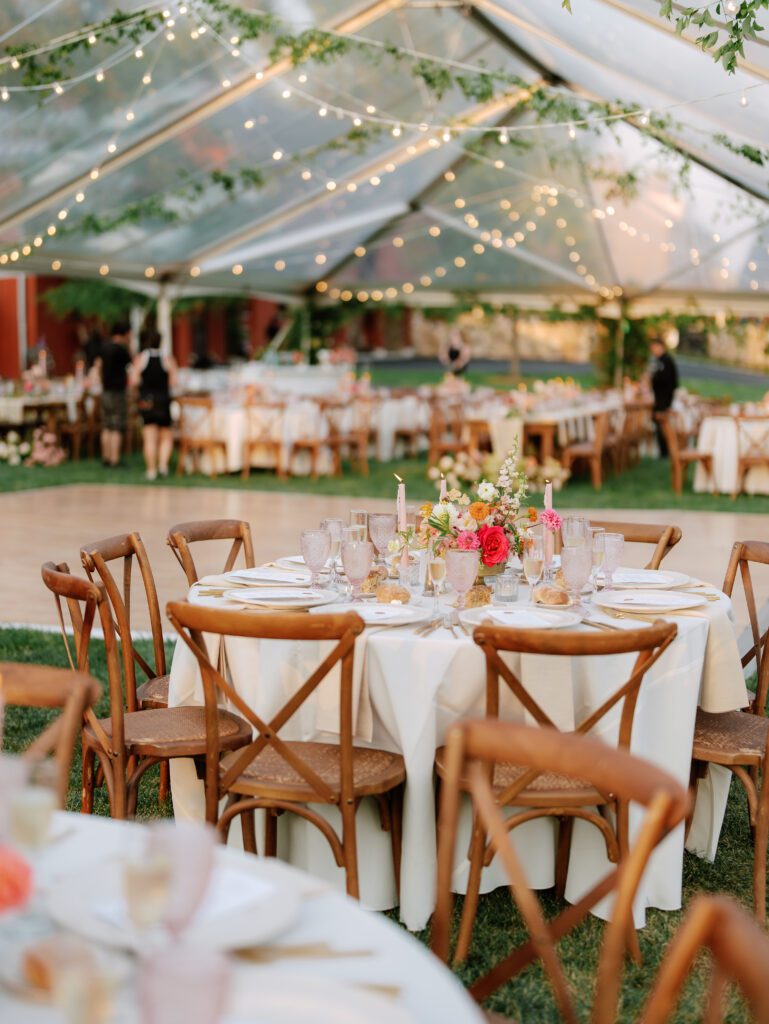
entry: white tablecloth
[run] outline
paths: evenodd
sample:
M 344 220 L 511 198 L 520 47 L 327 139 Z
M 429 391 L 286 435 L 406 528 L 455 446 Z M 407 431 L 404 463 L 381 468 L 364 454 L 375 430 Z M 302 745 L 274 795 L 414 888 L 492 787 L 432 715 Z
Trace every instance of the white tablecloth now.
M 713 476 L 716 492 L 731 494 L 740 486 L 737 480 L 737 461 L 739 456 L 738 431 L 737 421 L 732 416 L 714 416 L 704 418 L 699 430 L 697 446 L 699 451 L 713 454 Z M 749 494 L 769 494 L 769 467 L 758 466 L 748 469 L 742 490 Z M 758 444 L 767 433 L 768 421 L 753 421 L 747 420 L 742 422 L 742 428 L 746 435 L 753 437 Z M 695 474 L 693 488 L 695 492 L 709 492 L 714 488 L 703 466 L 697 465 Z
M 430 952 L 382 916 L 366 913 L 360 905 L 289 866 L 270 862 L 270 878 L 294 890 L 301 898 L 300 912 L 293 926 L 275 938 L 275 945 L 291 946 L 323 942 L 339 950 L 370 950 L 372 955 L 346 958 L 308 959 L 282 959 L 265 968 L 237 960 L 233 961 L 232 991 L 234 996 L 258 995 L 263 972 L 281 972 L 287 986 L 301 986 L 304 979 L 320 978 L 346 986 L 390 986 L 399 991 L 391 1005 L 400 1007 L 415 1024 L 482 1024 L 483 1016 L 453 975 Z M 101 818 L 69 814 L 57 814 L 54 828 L 61 836 L 42 852 L 39 865 L 45 887 L 54 886 L 58 878 L 120 856 L 135 838 L 138 825 Z M 33 1001 L 14 999 L 0 984 L 0 1019 L 6 1024 L 62 1024 L 61 1013 Z M 132 1003 L 132 984 L 122 988 L 116 1014 L 111 1018 L 111 1024 L 136 1024 L 138 1017 Z M 234 861 L 238 868 L 260 873 L 265 861 L 232 850 L 220 850 L 217 855 L 220 861 Z M 7 938 L 18 943 L 18 931 L 9 928 Z M 0 939 L 5 938 L 0 918 Z
M 433 909 L 436 858 L 433 764 L 435 750 L 444 742 L 448 727 L 459 718 L 484 714 L 485 666 L 481 651 L 468 636 L 457 640 L 443 628 L 423 639 L 406 630 L 370 632 L 365 639 L 358 725 L 361 741 L 404 754 L 407 774 L 404 814 L 400 904 L 402 920 L 412 929 L 424 927 Z M 676 616 L 680 636 L 647 675 L 637 707 L 632 750 L 664 767 L 683 783 L 688 782 L 695 713 L 698 705 L 715 712 L 744 707 L 747 697 L 726 596 L 718 604 L 709 604 L 700 617 Z M 630 674 L 631 655 L 608 660 L 528 658 L 522 678 L 560 727 L 568 729 L 594 709 Z M 305 677 L 321 660 L 315 645 L 227 638 L 227 661 L 235 688 L 264 716 L 275 712 L 303 672 Z M 363 802 L 359 811 L 359 853 L 362 901 L 378 910 L 396 905 L 388 836 L 380 832 L 377 811 Z M 646 906 L 675 910 L 680 904 L 684 829 L 677 830 L 655 854 L 639 893 L 635 920 L 642 925 Z M 322 835 L 292 815 L 282 817 L 282 855 L 311 872 L 344 883 Z M 546 888 L 553 884 L 553 821 L 530 822 L 516 830 L 516 840 L 533 887 Z M 607 864 L 598 834 L 577 821 L 566 897 L 577 899 Z M 180 643 L 173 658 L 170 683 L 170 704 L 202 703 L 202 691 L 194 655 Z M 173 762 L 172 779 L 175 813 L 180 817 L 200 817 L 203 813 L 203 792 L 191 762 Z M 715 848 L 725 805 L 723 788 L 716 793 L 716 805 L 703 807 L 691 834 L 690 847 L 709 855 Z M 323 697 L 317 707 L 309 706 L 288 735 L 309 740 L 330 727 Z M 620 707 L 597 728 L 597 734 L 615 743 Z M 483 888 L 486 892 L 504 883 L 503 873 L 492 864 L 484 875 Z M 466 864 L 457 864 L 456 891 L 463 891 Z M 521 719 L 521 709 L 507 701 L 504 716 Z M 197 597 L 193 588 L 192 600 L 215 604 L 217 599 Z

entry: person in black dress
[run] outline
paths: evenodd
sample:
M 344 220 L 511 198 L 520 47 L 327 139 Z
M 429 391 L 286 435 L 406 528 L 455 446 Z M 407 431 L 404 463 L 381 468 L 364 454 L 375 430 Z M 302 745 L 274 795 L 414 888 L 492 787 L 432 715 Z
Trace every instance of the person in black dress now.
M 441 350 L 439 358 L 449 372 L 457 376 L 462 375 L 467 369 L 471 356 L 470 348 L 464 340 L 461 332 L 458 327 L 453 327 L 450 331 L 447 341 Z
M 173 358 L 162 353 L 160 347 L 160 336 L 154 328 L 144 328 L 140 340 L 141 350 L 134 361 L 132 369 L 132 383 L 138 390 L 138 408 L 143 424 L 142 430 L 143 448 L 147 479 L 153 482 L 158 476 L 167 477 L 170 458 L 174 446 L 171 428 L 171 390 L 176 380 L 176 366 Z
M 675 391 L 679 385 L 679 378 L 677 366 L 663 341 L 656 339 L 651 342 L 651 353 L 652 357 L 649 369 L 650 382 L 654 398 L 654 414 L 668 412 L 672 405 Z M 664 458 L 669 454 L 661 423 L 656 419 L 656 430 L 660 456 Z
M 113 326 L 110 338 L 104 342 L 94 364 L 96 370 L 100 376 L 102 388 L 102 427 L 101 438 L 102 460 L 105 466 L 116 467 L 120 465 L 122 439 L 127 427 L 127 389 L 128 373 L 132 360 L 130 349 L 131 329 L 129 322 L 118 322 Z

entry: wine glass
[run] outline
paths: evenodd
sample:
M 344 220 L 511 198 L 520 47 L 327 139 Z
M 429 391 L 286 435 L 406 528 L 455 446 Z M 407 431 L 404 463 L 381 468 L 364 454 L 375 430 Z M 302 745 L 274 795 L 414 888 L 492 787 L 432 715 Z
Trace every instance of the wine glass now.
M 440 615 L 439 602 L 439 595 L 442 589 L 443 582 L 446 576 L 446 560 L 433 552 L 431 552 L 428 559 L 428 572 L 430 580 L 433 586 L 433 592 L 434 598 L 432 612 L 433 616 Z
M 142 1024 L 167 1024 L 171 1021 L 183 1021 L 187 1024 L 218 1024 L 224 1012 L 231 970 L 227 959 L 223 954 L 209 948 L 181 945 L 174 945 L 141 958 L 138 979 L 139 1004 Z
M 167 856 L 159 853 L 149 854 L 143 850 L 135 855 L 130 855 L 124 860 L 122 870 L 122 887 L 128 916 L 136 929 L 142 932 L 149 931 L 162 923 L 170 905 L 172 878 L 172 864 Z
M 562 540 L 564 546 L 573 546 L 582 545 L 587 544 L 589 523 L 587 517 L 577 516 L 565 516 L 562 522 Z
M 301 552 L 305 562 L 311 573 L 310 587 L 318 587 L 320 580 L 320 573 L 327 563 L 331 549 L 331 536 L 329 532 L 323 529 L 303 531 L 301 535 Z
M 340 553 L 341 548 L 342 534 L 345 524 L 341 518 L 328 518 L 321 521 L 320 528 L 327 531 L 331 538 L 329 558 L 329 562 L 331 570 L 330 587 L 335 588 L 340 584 L 340 578 L 337 569 L 337 563 Z
M 592 565 L 592 552 L 585 544 L 564 546 L 561 553 L 561 565 L 566 586 L 572 596 L 573 605 L 577 608 L 581 608 L 581 592 L 590 576 Z
M 10 793 L 8 800 L 8 821 L 11 838 L 15 844 L 30 855 L 44 846 L 48 840 L 53 814 L 58 804 L 57 788 L 58 778 L 58 770 L 55 762 L 46 760 L 30 763 L 25 782 Z
M 353 509 L 350 513 L 350 525 L 359 527 L 359 539 L 366 542 L 369 538 L 368 533 L 368 515 L 367 511 L 359 509 Z
M 597 590 L 598 576 L 603 564 L 605 548 L 605 528 L 589 528 L 590 542 L 590 546 L 592 554 L 592 562 L 591 583 L 593 590 Z
M 619 533 L 615 533 L 605 532 L 604 537 L 603 574 L 604 578 L 604 589 L 611 589 L 613 582 L 613 573 L 617 569 L 624 546 L 624 536 Z
M 524 575 L 533 595 L 533 588 L 541 579 L 544 567 L 544 539 L 540 534 L 528 533 L 523 539 L 523 545 L 522 562 Z
M 361 603 L 361 585 L 370 572 L 373 560 L 373 546 L 370 542 L 358 540 L 348 540 L 342 544 L 342 561 L 347 578 L 352 587 L 352 603 Z
M 396 536 L 396 514 L 373 513 L 368 516 L 368 526 L 371 539 L 380 557 L 381 564 L 387 564 L 384 555 L 388 547 L 389 542 Z
M 477 576 L 479 561 L 479 555 L 478 551 L 452 549 L 446 552 L 446 574 L 449 582 L 457 594 L 457 612 L 464 610 L 466 594 L 472 587 Z
M 169 931 L 177 939 L 189 924 L 202 901 L 209 883 L 214 865 L 214 856 L 217 843 L 216 832 L 210 826 L 194 821 L 170 821 L 153 824 L 150 828 L 147 845 L 148 858 L 169 863 L 172 867 L 167 906 L 162 919 Z

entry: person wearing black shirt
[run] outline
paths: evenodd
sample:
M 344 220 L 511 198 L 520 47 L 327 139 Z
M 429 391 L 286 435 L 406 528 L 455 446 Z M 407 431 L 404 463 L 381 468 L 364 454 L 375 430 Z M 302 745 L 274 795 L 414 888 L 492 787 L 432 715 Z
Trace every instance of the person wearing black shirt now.
M 119 322 L 113 326 L 110 338 L 104 342 L 95 364 L 99 370 L 102 386 L 102 411 L 103 423 L 101 437 L 102 460 L 105 466 L 116 467 L 120 464 L 122 438 L 127 426 L 127 395 L 128 369 L 132 361 L 129 347 L 131 328 L 127 322 Z
M 169 462 L 173 447 L 171 411 L 171 389 L 175 385 L 176 367 L 173 358 L 162 353 L 160 336 L 153 327 L 143 329 L 140 338 L 141 353 L 134 359 L 131 374 L 131 382 L 138 390 L 138 408 L 143 421 L 142 436 L 147 480 L 154 481 L 158 476 L 167 477 Z
M 654 414 L 667 412 L 671 408 L 675 391 L 679 384 L 679 378 L 677 366 L 663 341 L 656 339 L 651 344 L 651 353 L 652 357 L 649 369 L 650 382 L 654 398 Z M 656 420 L 657 439 L 661 458 L 667 457 L 668 450 L 660 421 Z

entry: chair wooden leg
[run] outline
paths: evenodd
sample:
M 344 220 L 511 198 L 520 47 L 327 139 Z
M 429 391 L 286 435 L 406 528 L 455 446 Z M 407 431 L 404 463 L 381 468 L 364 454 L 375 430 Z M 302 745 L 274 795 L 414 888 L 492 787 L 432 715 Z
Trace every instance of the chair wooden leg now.
M 347 895 L 355 899 L 360 899 L 357 848 L 356 817 L 357 803 L 347 803 L 343 800 L 340 807 L 342 819 L 342 841 L 346 880 L 346 889 Z
M 602 476 L 601 455 L 591 458 L 590 462 L 591 478 L 592 485 L 595 490 L 600 490 L 602 486 Z
M 81 812 L 84 814 L 92 814 L 94 802 L 94 768 L 95 756 L 93 750 L 84 747 L 82 754 L 82 781 Z
M 766 888 L 767 866 L 767 848 L 769 844 L 769 810 L 766 794 L 761 793 L 755 831 L 754 850 L 754 912 L 757 920 L 762 924 L 766 921 Z
M 390 799 L 391 831 L 391 838 L 394 874 L 396 883 L 396 893 L 400 898 L 400 885 L 402 842 L 403 789 L 399 787 L 392 791 Z
M 158 796 L 158 804 L 161 805 L 168 799 L 170 791 L 170 764 L 168 760 L 162 760 L 159 767 L 160 772 Z
M 573 817 L 564 817 L 559 820 L 558 844 L 555 869 L 555 896 L 560 899 L 564 899 L 569 863 L 574 821 Z
M 179 476 L 183 475 L 187 454 L 187 445 L 183 442 L 181 442 L 179 449 L 176 471 L 176 475 Z
M 277 857 L 277 815 L 275 811 L 268 808 L 265 812 L 265 855 L 269 857 Z
M 255 824 L 255 812 L 251 810 L 241 814 L 241 824 L 243 843 L 243 847 L 246 852 L 256 854 L 257 850 Z
M 485 840 L 484 831 L 475 823 L 470 846 L 469 855 L 470 866 L 459 931 L 454 957 L 454 963 L 461 963 L 467 956 L 472 936 L 479 898 Z
M 250 462 L 250 446 L 248 442 L 244 445 L 243 462 L 241 474 L 241 479 L 249 479 L 251 469 Z

